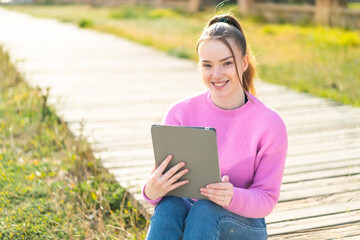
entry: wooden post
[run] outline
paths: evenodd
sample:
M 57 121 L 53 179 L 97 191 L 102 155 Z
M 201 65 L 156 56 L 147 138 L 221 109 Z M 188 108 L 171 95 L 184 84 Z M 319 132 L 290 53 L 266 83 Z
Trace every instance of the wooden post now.
M 130 0 L 130 4 L 133 5 L 137 5 L 139 2 L 139 0 Z
M 163 6 L 163 4 L 164 0 L 155 0 L 155 7 L 158 8 L 162 8 Z
M 191 12 L 198 12 L 200 10 L 201 6 L 201 0 L 188 0 L 189 5 L 188 6 L 188 10 Z
M 347 2 L 349 1 L 345 0 L 338 0 L 338 6 L 340 7 L 347 8 Z
M 347 1 L 345 0 L 315 0 L 315 14 L 314 19 L 315 23 L 326 25 L 330 25 L 330 18 L 332 14 L 336 14 L 337 12 L 336 10 L 339 8 L 346 8 L 347 6 Z
M 249 15 L 251 10 L 251 6 L 254 1 L 255 0 L 237 0 L 237 3 L 240 13 L 244 15 Z

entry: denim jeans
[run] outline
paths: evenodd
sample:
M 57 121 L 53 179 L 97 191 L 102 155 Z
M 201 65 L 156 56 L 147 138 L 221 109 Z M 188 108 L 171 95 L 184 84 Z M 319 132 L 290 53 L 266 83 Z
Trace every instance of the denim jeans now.
M 190 199 L 175 197 L 165 197 L 156 207 L 150 224 L 146 239 L 149 240 L 176 240 L 180 239 L 189 240 L 242 240 L 260 240 L 267 239 L 267 232 L 264 218 L 247 218 L 239 216 L 208 200 L 199 200 L 195 202 Z

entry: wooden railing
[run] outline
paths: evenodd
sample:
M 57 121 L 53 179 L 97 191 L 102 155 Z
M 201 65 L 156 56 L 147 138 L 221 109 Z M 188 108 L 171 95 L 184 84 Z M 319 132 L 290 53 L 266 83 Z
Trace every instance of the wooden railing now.
M 244 15 L 260 15 L 269 21 L 276 21 L 281 20 L 293 22 L 306 21 L 324 25 L 337 26 L 355 29 L 360 29 L 360 9 L 347 9 L 347 0 L 315 0 L 315 5 L 308 4 L 300 5 L 279 3 L 263 2 L 260 0 L 237 0 L 238 10 Z M 177 8 L 184 9 L 191 12 L 195 12 L 205 8 L 209 1 L 205 0 L 33 0 L 38 3 L 52 1 L 55 3 L 64 3 L 87 4 L 95 5 L 116 6 L 128 4 L 147 4 L 159 8 Z M 354 1 L 360 1 L 360 0 L 351 0 Z
M 315 0 L 315 5 L 295 5 L 291 4 L 265 3 L 260 0 L 238 0 L 239 11 L 245 15 L 260 15 L 270 21 L 281 19 L 294 22 L 298 21 L 307 20 L 312 21 L 318 24 L 345 27 L 355 29 L 360 29 L 360 9 L 347 9 L 347 0 Z

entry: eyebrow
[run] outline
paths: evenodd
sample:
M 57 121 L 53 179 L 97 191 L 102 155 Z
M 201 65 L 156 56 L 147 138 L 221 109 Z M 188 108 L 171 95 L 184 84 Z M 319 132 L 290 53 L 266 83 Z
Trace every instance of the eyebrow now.
M 230 57 L 227 57 L 223 59 L 220 60 L 220 62 L 224 61 L 230 58 L 233 58 L 233 56 L 228 56 Z M 201 60 L 201 62 L 210 62 L 212 61 L 206 60 Z

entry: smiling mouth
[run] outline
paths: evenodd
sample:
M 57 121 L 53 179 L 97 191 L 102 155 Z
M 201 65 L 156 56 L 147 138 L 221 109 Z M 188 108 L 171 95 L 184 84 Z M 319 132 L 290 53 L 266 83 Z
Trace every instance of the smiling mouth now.
M 222 87 L 226 85 L 229 81 L 228 79 L 227 81 L 221 82 L 216 82 L 218 83 L 212 82 L 212 84 L 216 87 Z

